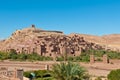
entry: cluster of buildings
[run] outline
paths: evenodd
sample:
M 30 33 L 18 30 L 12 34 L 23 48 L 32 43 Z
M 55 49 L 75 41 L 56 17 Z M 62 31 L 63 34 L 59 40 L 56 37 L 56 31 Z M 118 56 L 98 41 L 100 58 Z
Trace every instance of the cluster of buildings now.
M 42 56 L 48 56 L 55 57 L 61 55 L 68 54 L 72 56 L 77 56 L 81 54 L 81 52 L 89 49 L 102 49 L 102 47 L 96 44 L 89 42 L 85 41 L 83 37 L 80 37 L 80 36 L 76 34 L 72 35 L 64 35 L 63 32 L 59 31 L 49 31 L 38 29 L 37 30 L 33 24 L 32 27 L 21 30 L 17 30 L 17 31 L 13 33 L 11 37 L 5 40 L 1 41 L 1 45 L 0 50 L 3 51 L 9 51 L 14 49 L 17 53 L 28 53 L 26 54 L 36 53 Z

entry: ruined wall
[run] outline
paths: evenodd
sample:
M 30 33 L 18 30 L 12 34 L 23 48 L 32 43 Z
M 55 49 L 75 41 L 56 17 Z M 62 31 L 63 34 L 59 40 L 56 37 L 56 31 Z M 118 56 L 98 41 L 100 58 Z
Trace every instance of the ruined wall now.
M 19 69 L 9 70 L 9 68 L 5 67 L 0 67 L 0 80 L 23 80 L 23 69 Z

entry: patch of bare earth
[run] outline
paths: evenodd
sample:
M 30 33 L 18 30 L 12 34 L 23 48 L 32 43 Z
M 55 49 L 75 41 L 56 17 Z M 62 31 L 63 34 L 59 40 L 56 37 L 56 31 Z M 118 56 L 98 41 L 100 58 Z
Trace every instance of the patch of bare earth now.
M 0 67 L 8 67 L 10 69 L 18 68 L 22 68 L 25 70 L 23 71 L 34 70 L 41 70 L 46 69 L 46 65 L 50 65 L 51 66 L 53 64 L 58 63 L 60 62 L 49 61 L 45 62 L 47 61 L 37 62 L 21 62 L 17 61 L 19 62 L 13 61 L 9 61 L 11 62 L 8 61 L 6 62 L 0 62 Z M 84 66 L 88 71 L 90 75 L 97 76 L 107 76 L 111 70 L 115 69 L 119 69 L 120 67 L 120 63 L 108 64 L 106 64 L 101 62 L 97 62 L 92 64 L 88 63 L 80 63 L 80 65 Z

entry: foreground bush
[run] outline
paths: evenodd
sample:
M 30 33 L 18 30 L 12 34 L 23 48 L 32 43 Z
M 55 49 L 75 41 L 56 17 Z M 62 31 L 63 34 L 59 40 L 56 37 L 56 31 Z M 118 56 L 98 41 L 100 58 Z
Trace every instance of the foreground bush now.
M 109 73 L 107 77 L 108 77 L 108 80 L 120 80 L 120 69 L 116 69 L 118 70 L 113 70 Z
M 73 62 L 68 62 L 66 63 L 54 64 L 52 69 L 53 73 L 52 75 L 55 79 L 60 80 L 85 80 L 83 79 L 88 80 L 89 78 L 90 77 L 86 76 L 86 70 L 78 64 L 72 63 Z
M 52 76 L 51 75 L 52 72 L 47 70 L 38 70 L 34 71 L 30 71 L 24 72 L 24 76 L 28 78 L 32 78 L 31 73 L 35 74 L 34 78 L 36 78 L 33 80 L 53 80 Z

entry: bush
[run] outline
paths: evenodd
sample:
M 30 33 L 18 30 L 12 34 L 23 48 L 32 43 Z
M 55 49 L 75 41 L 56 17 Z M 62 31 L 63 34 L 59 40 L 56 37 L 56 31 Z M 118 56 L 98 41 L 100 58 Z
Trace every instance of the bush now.
M 120 52 L 115 51 L 111 51 L 99 50 L 94 50 L 90 49 L 92 50 L 87 50 L 83 52 L 82 52 L 81 56 L 89 55 L 92 54 L 96 56 L 94 57 L 101 57 L 105 54 L 107 54 L 110 60 L 111 59 L 120 59 Z
M 83 53 L 81 53 L 80 57 L 82 62 L 89 62 L 90 60 L 90 55 L 85 52 Z
M 3 60 L 8 59 L 9 54 L 4 52 L 0 52 L 0 60 Z
M 26 71 L 28 72 L 24 72 L 23 75 L 28 78 L 30 78 L 30 73 L 32 73 L 32 71 Z
M 12 49 L 9 53 L 7 52 L 0 52 L 0 60 L 10 59 L 13 60 L 18 60 L 23 61 L 27 60 L 34 61 L 32 60 L 37 61 L 49 61 L 54 59 L 51 57 L 47 57 L 38 55 L 37 53 L 33 53 L 29 54 L 25 53 L 18 54 L 13 50 Z
M 37 70 L 39 71 L 34 71 L 35 75 L 36 73 L 36 78 L 42 78 L 47 77 L 51 77 L 51 71 L 45 70 Z
M 45 80 L 50 80 L 51 76 L 51 73 L 53 72 L 46 70 L 37 70 L 35 71 L 30 71 L 24 72 L 24 76 L 28 78 L 32 77 L 31 76 L 31 73 L 34 73 L 35 75 L 36 80 L 42 80 L 40 79 Z
M 81 61 L 82 60 L 81 56 L 77 56 L 73 59 L 76 61 Z
M 69 56 L 67 60 L 70 61 L 74 61 L 74 57 Z
M 56 57 L 56 61 L 64 61 L 64 59 L 61 55 L 60 57 Z
M 75 61 L 89 62 L 90 60 L 90 54 L 96 55 L 94 56 L 96 57 L 101 57 L 105 54 L 107 54 L 110 60 L 111 59 L 120 59 L 120 52 L 111 51 L 97 50 L 85 50 L 87 51 L 83 51 L 80 56 L 69 56 L 65 54 L 62 56 L 58 56 L 56 59 L 56 61 L 64 61 L 65 59 L 69 61 L 74 61 L 77 62 Z M 0 52 L 0 60 L 11 59 L 11 60 L 15 60 L 26 61 L 24 60 L 33 61 L 51 61 L 54 59 L 51 57 L 40 56 L 39 54 L 35 53 L 28 54 L 24 52 L 20 54 L 17 54 L 15 50 L 13 49 L 11 49 L 10 52 Z M 102 61 L 100 60 L 102 59 L 98 58 L 97 61 Z
M 108 77 L 108 80 L 120 80 L 120 69 L 116 69 L 118 70 L 113 70 L 109 73 L 107 77 Z
M 102 80 L 101 77 L 97 77 L 95 80 Z
M 17 59 L 22 60 L 27 60 L 27 54 L 23 53 L 24 54 L 17 54 Z
M 89 80 L 89 76 L 85 74 L 87 73 L 85 68 L 76 63 L 68 62 L 63 62 L 59 64 L 53 64 L 52 70 L 53 72 L 52 76 L 57 80 Z

